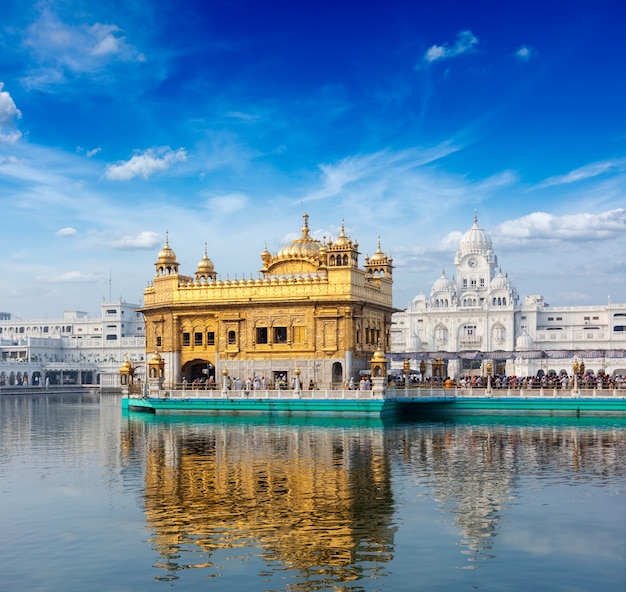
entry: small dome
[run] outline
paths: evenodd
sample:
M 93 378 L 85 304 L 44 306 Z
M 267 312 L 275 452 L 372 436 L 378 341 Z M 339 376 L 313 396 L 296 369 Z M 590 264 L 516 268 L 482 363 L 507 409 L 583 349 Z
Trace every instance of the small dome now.
M 386 362 L 387 360 L 384 353 L 381 351 L 380 346 L 373 355 L 371 362 Z
M 452 285 L 450 281 L 446 276 L 444 271 L 442 271 L 442 275 L 434 284 L 431 293 L 433 294 L 439 292 L 450 292 L 452 288 Z
M 199 261 L 197 269 L 197 273 L 200 274 L 206 273 L 210 273 L 214 272 L 214 265 L 210 258 L 208 258 L 207 251 L 207 247 L 205 242 L 205 247 L 204 254 L 203 258 Z
M 501 269 L 497 276 L 491 281 L 490 286 L 490 290 L 504 290 L 509 291 L 512 287 L 511 282 L 507 276 L 503 275 Z
M 377 250 L 368 261 L 369 265 L 376 264 L 387 264 L 387 258 L 385 254 L 381 250 L 380 238 L 379 236 Z
M 166 240 L 165 244 L 159 253 L 158 258 L 158 263 L 176 263 L 176 256 L 174 252 L 170 247 L 168 241 L 168 233 L 166 233 Z
M 525 331 L 516 339 L 516 350 L 521 351 L 526 351 L 534 349 L 534 342 L 531 336 Z
M 349 237 L 345 233 L 344 222 L 342 219 L 341 233 L 334 242 L 333 245 L 335 247 L 347 247 L 351 246 L 351 241 Z

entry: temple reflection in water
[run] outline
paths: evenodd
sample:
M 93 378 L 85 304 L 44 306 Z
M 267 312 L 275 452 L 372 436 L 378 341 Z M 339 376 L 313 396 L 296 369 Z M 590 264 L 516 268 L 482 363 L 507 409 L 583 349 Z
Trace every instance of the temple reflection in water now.
M 156 418 L 131 415 L 123 426 L 122 449 L 126 464 L 145 463 L 145 511 L 148 525 L 154 534 L 152 542 L 163 559 L 160 567 L 169 570 L 212 566 L 212 556 L 222 549 L 254 548 L 266 563 L 297 571 L 305 578 L 316 576 L 331 584 L 384 575 L 395 552 L 396 530 L 408 513 L 422 512 L 418 500 L 400 501 L 394 491 L 402 478 L 417 481 L 434 498 L 439 515 L 449 516 L 457 532 L 460 550 L 459 567 L 470 566 L 490 557 L 490 551 L 510 504 L 515 500 L 521 479 L 565 479 L 574 474 L 582 480 L 592 480 L 623 472 L 626 452 L 623 424 L 604 427 L 551 419 L 539 420 L 535 425 L 472 422 L 383 425 L 380 421 L 298 420 L 269 420 L 246 418 Z

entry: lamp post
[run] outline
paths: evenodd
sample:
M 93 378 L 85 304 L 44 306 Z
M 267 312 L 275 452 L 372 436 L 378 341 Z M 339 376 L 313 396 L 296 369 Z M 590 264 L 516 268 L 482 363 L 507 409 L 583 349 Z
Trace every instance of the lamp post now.
M 492 388 L 491 378 L 493 370 L 493 367 L 491 361 L 487 361 L 486 365 L 487 383 L 487 394 L 489 397 L 492 393 Z
M 408 389 L 409 385 L 410 362 L 410 361 L 407 357 L 403 363 L 404 380 L 405 384 L 405 389 Z
M 299 368 L 297 366 L 294 372 L 295 376 L 295 381 L 294 396 L 299 397 L 301 393 L 301 389 L 300 376 L 301 372 Z
M 573 390 L 572 394 L 576 396 L 578 395 L 578 380 L 579 364 L 577 359 L 575 356 L 573 363 L 573 371 L 574 377 Z
M 223 396 L 227 396 L 228 390 L 228 371 L 226 367 L 224 367 L 222 371 L 223 378 L 222 389 L 222 394 Z

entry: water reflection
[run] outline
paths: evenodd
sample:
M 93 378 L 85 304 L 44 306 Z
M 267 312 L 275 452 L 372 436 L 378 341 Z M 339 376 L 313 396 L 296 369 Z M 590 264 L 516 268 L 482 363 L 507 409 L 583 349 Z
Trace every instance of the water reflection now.
M 396 530 L 413 514 L 424 523 L 436 512 L 454 526 L 457 538 L 455 567 L 475 567 L 494 556 L 493 545 L 512 506 L 532 488 L 545 488 L 547 484 L 603 484 L 617 475 L 623 487 L 626 455 L 625 420 L 592 421 L 564 419 L 508 420 L 471 418 L 468 422 L 384 424 L 378 421 L 312 420 L 265 420 L 258 418 L 171 418 L 129 414 L 122 424 L 122 456 L 126 466 L 142 461 L 145 472 L 144 510 L 165 578 L 175 578 L 178 570 L 205 568 L 208 576 L 223 574 L 217 558 L 224 549 L 241 549 L 241 556 L 254 556 L 262 560 L 261 577 L 282 571 L 298 572 L 300 581 L 288 589 L 322 589 L 359 580 L 387 576 L 396 551 Z M 418 499 L 401 499 L 397 492 L 402 481 L 407 479 L 436 509 L 425 510 Z M 416 546 L 426 558 L 430 526 L 425 526 Z
M 384 430 L 380 422 L 351 424 L 332 422 L 310 423 L 210 420 L 171 420 L 131 415 L 123 431 L 124 449 L 129 455 L 136 446 L 145 447 L 145 510 L 149 526 L 155 533 L 153 543 L 163 558 L 161 568 L 172 571 L 193 567 L 211 567 L 211 557 L 218 550 L 228 548 L 258 548 L 264 561 L 281 569 L 298 570 L 303 577 L 342 582 L 376 575 L 393 554 L 394 510 Z
M 396 442 L 394 457 L 403 465 L 403 471 L 428 482 L 441 512 L 452 516 L 460 536 L 459 543 L 470 564 L 491 558 L 491 549 L 507 510 L 530 488 L 543 488 L 550 484 L 594 483 L 600 485 L 612 476 L 624 476 L 626 469 L 626 424 L 623 419 L 604 420 L 532 419 L 473 418 L 444 424 L 410 424 L 396 429 L 393 438 Z

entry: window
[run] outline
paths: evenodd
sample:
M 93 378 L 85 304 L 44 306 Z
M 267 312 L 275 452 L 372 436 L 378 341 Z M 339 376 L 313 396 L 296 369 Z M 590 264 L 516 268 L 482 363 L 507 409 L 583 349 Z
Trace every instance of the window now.
M 483 287 L 485 286 L 485 280 L 484 278 L 480 278 L 480 286 Z
M 231 330 L 231 331 L 228 332 L 228 343 L 229 345 L 233 345 L 236 344 L 236 332 Z
M 107 309 L 106 314 L 109 315 L 114 315 L 116 314 L 116 310 L 114 309 Z
M 156 341 L 156 343 L 157 347 L 161 347 L 162 343 L 162 339 L 161 336 L 157 336 Z
M 257 327 L 256 332 L 256 343 L 259 344 L 267 344 L 268 342 L 268 334 L 267 327 Z
M 113 334 L 106 336 L 106 340 L 117 340 L 117 335 Z
M 190 333 L 188 332 L 183 332 L 182 337 L 182 344 L 185 348 L 186 347 L 190 346 Z
M 614 331 L 617 332 L 625 332 L 626 330 L 626 326 L 622 325 L 622 326 L 617 325 L 614 327 Z
M 464 278 L 462 284 L 463 289 L 467 289 L 467 280 L 468 279 Z
M 274 342 L 280 344 L 287 344 L 287 327 L 274 327 Z
M 215 344 L 215 336 L 214 332 L 210 331 L 212 332 L 207 332 L 207 345 L 210 346 L 214 346 Z
M 470 286 L 471 284 L 471 288 L 475 289 L 477 285 L 476 279 L 474 278 L 472 278 L 471 281 Z
M 201 332 L 195 332 L 194 335 L 194 345 L 197 346 L 202 346 L 203 344 L 203 333 Z

